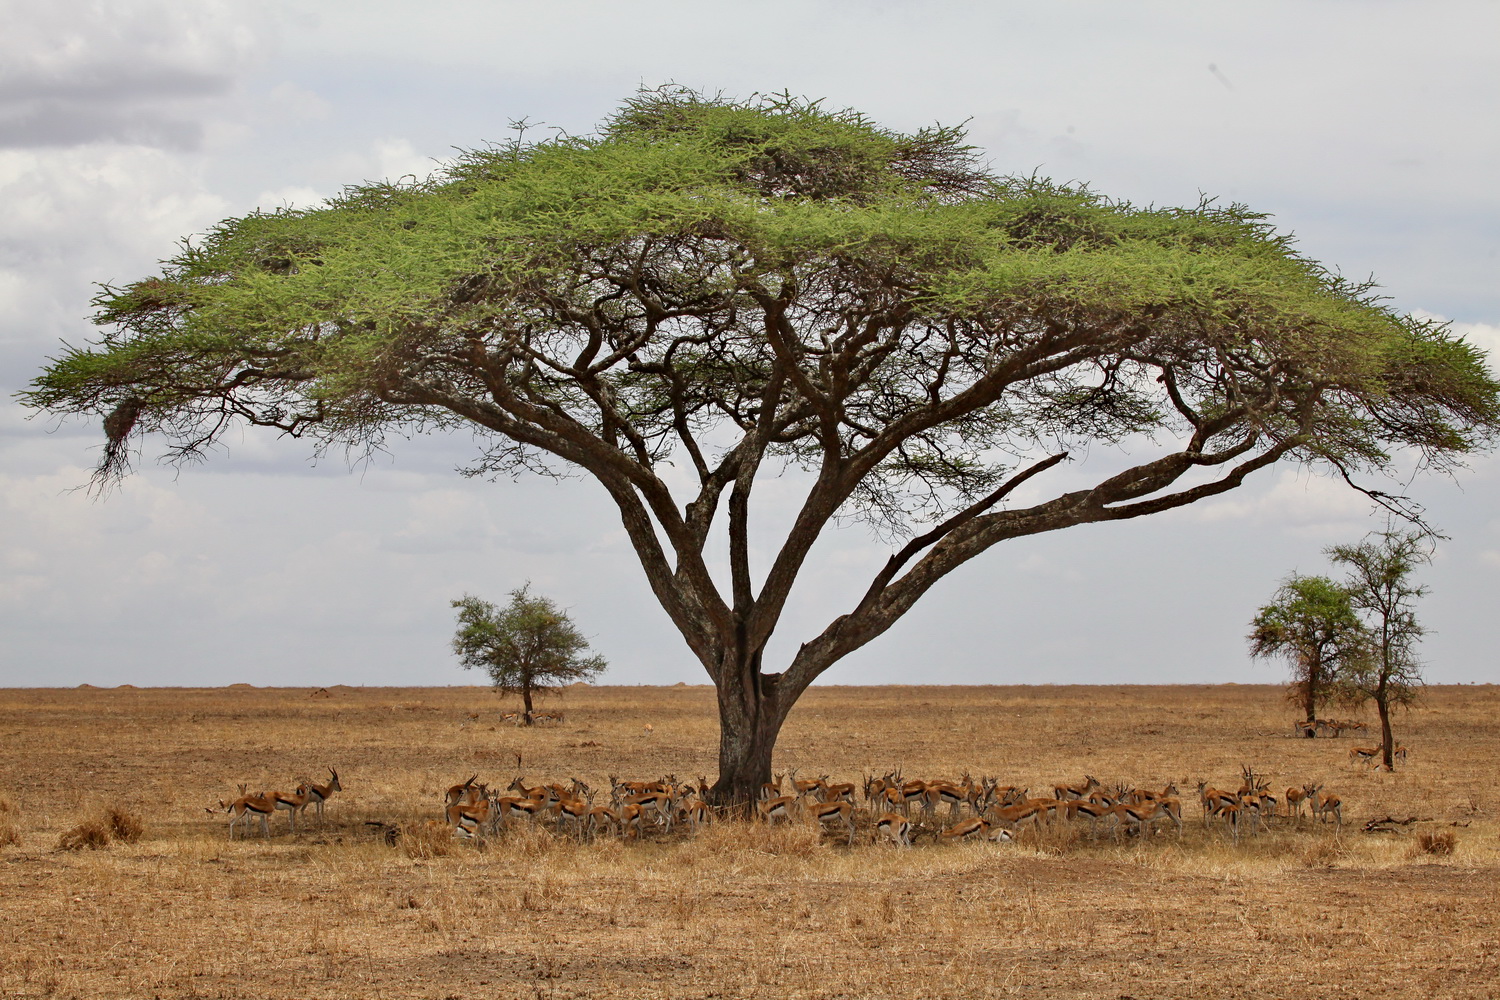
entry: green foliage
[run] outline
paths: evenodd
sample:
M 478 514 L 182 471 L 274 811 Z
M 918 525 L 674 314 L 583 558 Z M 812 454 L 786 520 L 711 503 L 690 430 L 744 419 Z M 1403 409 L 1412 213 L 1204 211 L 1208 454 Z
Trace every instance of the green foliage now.
M 1086 329 L 1113 391 L 1100 393 L 1098 380 L 1056 375 L 1038 385 L 1041 403 L 1023 393 L 949 423 L 882 467 L 894 483 L 921 480 L 941 453 L 977 454 L 1051 436 L 1117 438 L 1182 426 L 1182 414 L 1145 394 L 1155 366 L 1176 365 L 1185 403 L 1201 414 L 1231 407 L 1238 387 L 1223 363 L 1292 368 L 1326 390 L 1316 433 L 1302 433 L 1287 414 L 1265 413 L 1260 432 L 1296 438 L 1299 455 L 1355 465 L 1384 463 L 1390 445 L 1415 447 L 1435 462 L 1480 445 L 1497 419 L 1496 391 L 1475 350 L 1434 325 L 1391 314 L 1365 287 L 1348 285 L 1299 255 L 1256 212 L 1206 201 L 1191 209 L 1142 208 L 1037 178 L 1002 178 L 983 172 L 957 127 L 893 133 L 859 115 L 784 95 L 738 102 L 668 87 L 630 98 L 595 136 L 512 142 L 467 152 L 425 181 L 355 185 L 322 207 L 254 214 L 224 221 L 169 261 L 162 275 L 100 293 L 95 320 L 111 330 L 92 346 L 67 349 L 24 397 L 33 407 L 62 412 L 109 412 L 131 400 L 138 413 L 129 430 L 165 433 L 177 458 L 198 455 L 238 418 L 345 444 L 372 444 L 390 429 L 419 430 L 469 419 L 398 390 L 414 370 L 432 373 L 466 395 L 483 385 L 456 362 L 474 351 L 535 350 L 558 366 L 588 355 L 590 310 L 656 331 L 598 377 L 623 417 L 640 426 L 659 461 L 674 418 L 665 400 L 685 377 L 706 380 L 680 407 L 701 420 L 729 381 L 753 391 L 766 382 L 771 359 L 757 330 L 754 289 L 800 284 L 813 299 L 802 318 L 837 331 L 840 298 L 884 296 L 914 343 L 938 333 L 956 337 L 977 381 L 988 359 L 1023 351 L 1051 327 Z M 895 351 L 858 403 L 881 419 L 924 394 L 895 367 L 907 352 Z M 635 293 L 687 289 L 701 309 L 633 309 Z M 675 347 L 679 370 L 661 371 L 669 331 L 685 322 L 719 340 Z M 770 448 L 798 462 L 817 452 L 803 433 Z M 641 288 L 623 290 L 615 272 L 632 257 L 646 266 Z M 563 370 L 550 386 L 566 405 L 585 396 Z M 114 450 L 106 474 L 122 473 L 126 451 Z M 538 449 L 518 444 L 507 460 L 525 462 Z
M 1352 604 L 1353 591 L 1325 577 L 1294 575 L 1283 582 L 1270 604 L 1261 607 L 1253 622 L 1248 639 L 1253 657 L 1285 657 L 1293 668 L 1289 698 L 1306 709 L 1310 720 L 1314 709 L 1332 699 L 1336 677 L 1364 661 L 1368 643 L 1366 631 Z
M 529 593 L 529 584 L 511 593 L 509 602 L 503 609 L 470 594 L 450 603 L 458 612 L 458 625 L 451 646 L 465 668 L 485 669 L 498 691 L 524 695 L 529 720 L 531 692 L 551 690 L 598 675 L 607 665 L 602 656 L 584 656 L 590 645 L 565 612 L 549 599 Z

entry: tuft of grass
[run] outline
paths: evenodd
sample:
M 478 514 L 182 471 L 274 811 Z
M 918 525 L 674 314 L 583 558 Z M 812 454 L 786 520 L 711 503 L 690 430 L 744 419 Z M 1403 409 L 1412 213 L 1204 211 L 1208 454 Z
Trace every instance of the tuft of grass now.
M 1030 849 L 1041 855 L 1061 857 L 1074 852 L 1082 843 L 1082 835 L 1078 826 L 1065 823 L 1050 823 L 1030 826 L 1017 834 L 1016 841 L 1019 845 Z
M 403 824 L 400 828 L 399 845 L 407 857 L 414 859 L 425 859 L 450 855 L 454 848 L 454 837 L 452 828 L 436 820 L 426 820 Z
M 1334 836 L 1325 836 L 1304 847 L 1297 857 L 1304 868 L 1334 867 L 1348 856 L 1348 849 L 1340 837 Z
M 559 842 L 543 823 L 521 823 L 508 824 L 504 832 L 504 848 L 507 854 L 532 859 L 542 858 L 553 854 L 560 846 Z
M 20 832 L 13 819 L 17 811 L 12 801 L 4 795 L 0 795 L 0 848 L 20 844 Z
M 110 842 L 110 831 L 102 821 L 96 819 L 83 822 L 62 834 L 59 839 L 56 849 L 65 851 L 96 850 L 107 848 Z
M 112 805 L 105 810 L 101 822 L 107 830 L 111 839 L 126 843 L 134 843 L 140 840 L 144 832 L 144 825 L 140 817 L 117 805 Z
M 98 817 L 83 821 L 60 836 L 57 846 L 57 850 L 72 851 L 105 849 L 112 842 L 134 843 L 139 841 L 144 831 L 144 825 L 139 817 L 118 805 L 108 806 Z
M 1454 830 L 1431 831 L 1425 830 L 1418 832 L 1415 840 L 1416 854 L 1423 854 L 1442 857 L 1450 856 L 1454 853 L 1457 842 L 1457 836 Z

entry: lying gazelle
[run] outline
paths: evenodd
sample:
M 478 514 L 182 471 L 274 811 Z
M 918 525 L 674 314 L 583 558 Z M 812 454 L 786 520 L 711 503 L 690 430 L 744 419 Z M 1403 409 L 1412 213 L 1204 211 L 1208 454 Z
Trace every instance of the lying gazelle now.
M 942 831 L 940 835 L 944 842 L 954 842 L 971 839 L 986 839 L 997 842 L 1005 842 L 1014 839 L 1009 829 L 1000 825 L 994 825 L 987 819 L 981 816 L 962 821 Z

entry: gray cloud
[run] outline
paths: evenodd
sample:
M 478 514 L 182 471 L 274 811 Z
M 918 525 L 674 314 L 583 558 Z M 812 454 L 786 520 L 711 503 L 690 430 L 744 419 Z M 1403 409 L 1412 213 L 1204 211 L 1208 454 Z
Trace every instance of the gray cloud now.
M 100 106 L 101 103 L 116 104 L 121 102 L 73 101 L 51 98 L 14 101 L 0 96 L 0 148 L 30 148 L 79 145 L 101 141 L 184 150 L 199 148 L 204 134 L 204 126 L 187 115 L 152 108 Z
M 64 0 L 42 6 L 0 3 L 0 16 L 8 28 L 0 42 L 0 148 L 34 148 L 77 145 L 103 141 L 178 149 L 196 149 L 204 139 L 204 123 L 234 90 L 240 77 L 256 63 L 262 44 L 251 17 L 218 3 L 182 5 L 136 0 L 104 4 Z

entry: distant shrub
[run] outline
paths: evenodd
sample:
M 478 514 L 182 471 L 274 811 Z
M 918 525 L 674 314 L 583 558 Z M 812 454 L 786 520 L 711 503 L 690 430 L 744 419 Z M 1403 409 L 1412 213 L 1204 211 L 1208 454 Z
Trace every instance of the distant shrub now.
M 1417 834 L 1416 843 L 1420 852 L 1430 855 L 1439 856 L 1449 856 L 1453 854 L 1457 843 L 1457 837 L 1455 832 L 1451 830 L 1442 831 L 1421 831 Z

